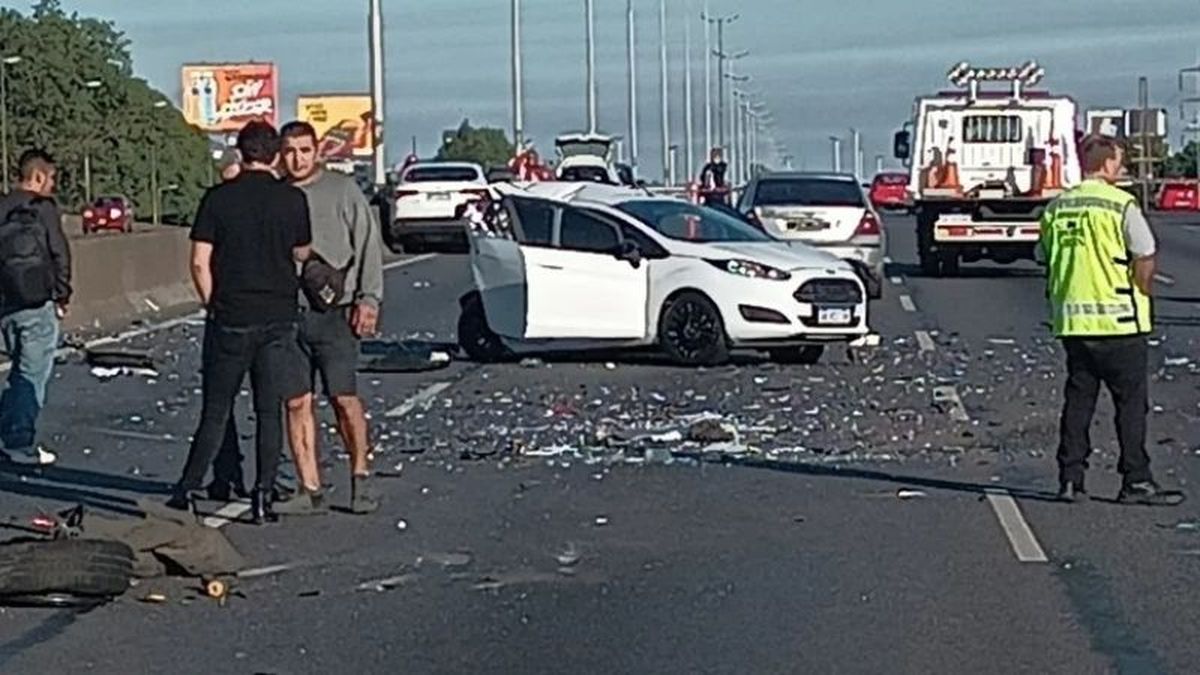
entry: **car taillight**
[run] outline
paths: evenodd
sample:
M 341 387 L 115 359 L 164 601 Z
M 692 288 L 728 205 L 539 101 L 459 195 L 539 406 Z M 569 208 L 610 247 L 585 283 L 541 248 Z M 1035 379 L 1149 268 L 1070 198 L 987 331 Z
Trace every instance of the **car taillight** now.
M 877 236 L 881 234 L 881 229 L 880 224 L 876 216 L 869 211 L 866 211 L 860 220 L 855 232 L 855 236 Z
M 93 210 L 89 209 L 86 209 L 83 214 L 84 218 L 89 218 L 87 219 L 93 218 L 95 214 L 94 214 Z
M 121 217 L 122 213 L 121 209 L 113 207 L 115 208 L 110 209 L 109 214 L 110 219 L 117 219 Z

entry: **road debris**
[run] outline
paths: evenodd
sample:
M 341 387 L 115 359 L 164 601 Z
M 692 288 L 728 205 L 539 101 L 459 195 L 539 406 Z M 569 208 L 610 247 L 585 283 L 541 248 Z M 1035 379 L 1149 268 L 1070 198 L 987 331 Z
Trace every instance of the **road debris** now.
M 899 489 L 896 493 L 897 498 L 904 500 L 918 499 L 927 497 L 927 493 L 925 491 L 917 489 Z

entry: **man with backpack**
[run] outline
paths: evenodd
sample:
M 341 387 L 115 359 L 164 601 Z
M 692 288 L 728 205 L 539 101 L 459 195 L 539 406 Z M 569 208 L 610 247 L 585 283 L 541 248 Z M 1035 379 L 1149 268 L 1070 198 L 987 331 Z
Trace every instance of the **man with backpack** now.
M 19 183 L 16 190 L 0 199 L 0 330 L 11 365 L 8 380 L 0 399 L 0 440 L 11 462 L 32 465 L 51 465 L 58 458 L 36 442 L 36 426 L 39 414 L 45 405 L 46 389 L 52 374 L 59 337 L 59 321 L 65 316 L 71 293 L 71 264 L 69 248 L 61 227 L 61 215 L 53 197 L 57 171 L 53 159 L 43 150 L 28 150 L 19 157 Z

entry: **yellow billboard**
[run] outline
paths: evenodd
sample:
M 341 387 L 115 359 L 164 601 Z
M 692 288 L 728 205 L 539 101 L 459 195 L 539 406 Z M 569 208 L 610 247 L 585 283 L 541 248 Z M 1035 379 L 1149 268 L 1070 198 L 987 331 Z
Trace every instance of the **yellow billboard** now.
M 187 122 L 207 132 L 237 132 L 250 120 L 261 119 L 274 125 L 278 123 L 278 71 L 272 63 L 222 63 L 218 64 L 185 64 L 182 69 L 182 109 Z
M 297 117 L 314 127 L 318 135 L 320 154 L 325 159 L 347 159 L 355 157 L 369 157 L 372 153 L 373 135 L 371 131 L 373 120 L 371 96 L 364 94 L 324 94 L 320 95 L 301 95 L 297 101 Z

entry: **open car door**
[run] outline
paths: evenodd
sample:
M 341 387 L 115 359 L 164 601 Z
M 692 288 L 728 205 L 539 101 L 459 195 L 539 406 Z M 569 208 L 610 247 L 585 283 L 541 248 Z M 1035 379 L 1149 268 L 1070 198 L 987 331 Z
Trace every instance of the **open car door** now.
M 544 199 L 511 196 L 506 199 L 514 219 L 524 273 L 524 339 L 572 339 L 629 340 L 643 338 L 647 330 L 648 264 L 626 254 L 620 227 L 603 217 L 571 205 Z
M 511 205 L 503 201 L 489 207 L 476 218 L 471 218 L 467 224 L 470 266 L 474 284 L 480 295 L 489 328 L 499 336 L 520 340 L 525 334 L 526 294 L 525 265 L 514 225 Z

